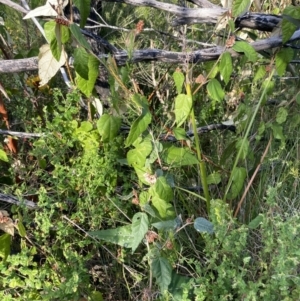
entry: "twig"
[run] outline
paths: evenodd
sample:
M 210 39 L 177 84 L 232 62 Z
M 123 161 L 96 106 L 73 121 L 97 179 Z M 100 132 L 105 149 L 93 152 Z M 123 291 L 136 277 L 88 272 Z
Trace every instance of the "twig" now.
M 236 210 L 234 214 L 234 217 L 236 217 L 238 213 L 239 212 L 243 202 L 257 174 L 262 164 L 264 159 L 267 154 L 268 151 L 271 144 L 272 138 L 270 138 L 265 150 L 261 158 L 259 163 L 256 168 L 242 196 L 237 206 Z
M 0 193 L 0 200 L 5 202 L 18 205 L 18 206 L 24 204 L 31 209 L 37 209 L 37 205 L 34 202 L 24 199 L 20 201 L 15 197 L 13 196 Z
M 43 136 L 45 134 L 39 133 L 31 133 L 19 132 L 7 130 L 4 130 L 0 129 L 0 134 L 13 136 L 21 138 L 38 138 Z

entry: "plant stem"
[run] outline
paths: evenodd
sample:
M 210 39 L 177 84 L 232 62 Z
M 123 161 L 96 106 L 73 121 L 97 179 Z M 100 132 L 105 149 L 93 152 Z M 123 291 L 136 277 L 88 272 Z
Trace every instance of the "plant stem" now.
M 197 159 L 198 157 L 199 163 L 200 175 L 201 183 L 206 201 L 207 211 L 208 215 L 210 212 L 210 200 L 211 200 L 207 182 L 207 178 L 206 167 L 205 163 L 202 159 L 202 157 L 200 145 L 200 140 L 197 131 L 194 110 L 192 106 L 191 115 L 191 119 L 194 135 L 195 142 L 197 154 Z M 188 96 L 192 97 L 192 95 L 190 83 L 187 83 L 186 87 L 186 91 Z
M 252 116 L 243 138 L 241 147 L 240 148 L 236 157 L 231 173 L 228 183 L 226 187 L 225 192 L 223 199 L 224 202 L 226 202 L 227 195 L 229 191 L 233 181 L 233 177 L 234 173 L 233 172 L 235 168 L 236 168 L 239 161 L 240 157 L 242 153 L 243 146 L 248 138 L 250 131 L 251 128 L 253 124 L 259 109 L 260 108 L 266 94 L 268 86 L 273 76 L 274 72 L 274 69 L 269 76 L 267 80 L 267 84 L 266 84 L 264 89 L 262 92 L 261 96 L 257 105 Z

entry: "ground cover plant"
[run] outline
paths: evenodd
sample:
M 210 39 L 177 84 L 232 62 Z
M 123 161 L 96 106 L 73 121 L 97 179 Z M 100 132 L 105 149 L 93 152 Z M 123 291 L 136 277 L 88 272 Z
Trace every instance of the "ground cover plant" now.
M 298 53 L 300 9 L 297 4 L 271 0 L 253 3 L 235 0 L 230 8 L 224 3 L 204 1 L 179 2 L 173 1 L 74 1 L 74 6 L 62 1 L 33 1 L 20 7 L 7 0 L 0 0 L 0 73 L 0 108 L 1 126 L 0 173 L 0 294 L 1 300 L 222 300 L 298 300 L 300 295 L 299 145 L 298 132 L 300 107 Z

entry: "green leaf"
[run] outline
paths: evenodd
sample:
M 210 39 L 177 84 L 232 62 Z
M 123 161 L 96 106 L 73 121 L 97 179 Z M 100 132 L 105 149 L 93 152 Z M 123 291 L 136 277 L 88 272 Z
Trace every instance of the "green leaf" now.
M 279 125 L 275 123 L 271 126 L 273 132 L 274 138 L 280 140 L 284 141 L 285 140 L 285 136 L 283 134 L 283 130 L 282 126 Z
M 102 138 L 103 143 L 104 142 L 109 142 L 113 140 L 117 135 L 119 132 L 121 124 L 121 118 L 107 114 L 103 114 L 97 122 L 97 128 Z
M 50 42 L 50 46 L 51 52 L 53 56 L 56 60 L 57 61 L 61 60 L 60 59 L 60 57 L 62 53 L 61 52 L 62 48 L 60 47 L 59 46 L 58 41 L 59 40 L 55 39 Z
M 207 86 L 207 90 L 210 97 L 214 100 L 220 102 L 222 101 L 225 95 L 225 94 L 221 86 L 220 82 L 216 79 L 211 79 Z
M 91 0 L 73 0 L 74 5 L 77 7 L 80 12 L 80 27 L 83 28 L 84 28 L 85 25 L 88 17 L 89 17 L 91 6 Z
M 266 75 L 266 70 L 265 66 L 259 66 L 259 67 L 256 72 L 254 76 L 254 82 L 256 82 L 261 79 Z
M 162 293 L 163 293 L 167 290 L 169 285 L 171 282 L 171 278 L 172 268 L 170 264 L 166 258 L 160 257 L 158 257 L 153 259 L 151 264 L 151 268 L 153 275 L 156 279 L 156 281 L 160 288 L 161 292 Z
M 83 78 L 77 73 L 76 74 L 76 82 L 79 89 L 88 97 L 90 97 L 94 87 L 99 71 L 99 64 L 100 64 L 99 60 L 92 55 L 88 55 L 88 80 L 87 80 Z
M 0 160 L 5 161 L 3 162 L 8 162 L 9 161 L 7 155 L 4 150 L 0 149 Z
M 173 77 L 175 84 L 177 92 L 177 94 L 180 94 L 182 91 L 183 84 L 185 79 L 184 74 L 180 71 L 176 71 L 173 73 Z
M 287 120 L 288 112 L 284 107 L 280 107 L 276 115 L 276 121 L 278 124 L 282 124 L 283 123 Z
M 229 199 L 233 199 L 237 197 L 244 185 L 245 179 L 247 175 L 246 169 L 242 167 L 236 167 L 232 172 L 232 183 L 228 197 Z
M 77 41 L 79 44 L 80 45 L 89 50 L 91 50 L 91 48 L 84 36 L 82 34 L 79 27 L 74 23 L 69 26 L 70 30 L 73 36 Z
M 292 36 L 297 28 L 294 24 L 290 22 L 286 19 L 284 18 L 282 21 L 282 26 L 281 24 L 282 30 L 282 36 L 283 44 L 287 42 Z
M 258 227 L 264 219 L 264 215 L 262 214 L 260 214 L 252 220 L 248 225 L 248 226 L 250 229 L 254 229 L 258 228 Z
M 151 169 L 148 167 L 143 167 L 135 164 L 131 165 L 133 166 L 138 177 L 140 181 L 144 184 L 148 185 L 152 184 L 151 179 L 155 177 L 155 175 L 153 175 Z
M 173 191 L 169 184 L 167 182 L 166 178 L 162 176 L 157 178 L 155 183 L 149 190 L 150 195 L 157 197 L 164 200 L 164 201 L 168 202 L 168 203 L 172 201 L 174 196 Z
M 88 297 L 90 297 L 90 301 L 104 301 L 102 293 L 97 291 L 92 291 L 94 292 L 91 292 L 90 296 Z
M 221 182 L 221 177 L 220 173 L 216 172 L 213 173 L 207 176 L 207 183 L 208 185 L 213 184 L 217 185 L 218 184 Z
M 21 220 L 18 220 L 17 226 L 19 234 L 21 237 L 25 237 L 26 235 L 26 231 L 24 226 Z
M 151 199 L 153 207 L 157 210 L 159 214 L 162 219 L 169 219 L 174 217 L 175 216 L 175 212 L 172 204 L 167 202 L 163 199 L 162 199 L 157 196 L 155 196 Z
M 6 233 L 0 236 L 0 257 L 4 258 L 3 259 L 3 260 L 7 260 L 6 259 L 10 253 L 11 241 L 11 235 L 10 235 Z
M 282 14 L 283 19 L 282 24 L 282 29 L 283 43 L 286 43 L 292 36 L 297 28 L 299 28 L 300 24 L 300 7 L 290 6 L 286 6 Z
M 194 227 L 198 232 L 205 233 L 213 234 L 214 233 L 213 224 L 209 221 L 206 219 L 202 217 L 199 217 L 195 219 L 194 223 Z
M 237 150 L 241 150 L 240 157 L 242 160 L 245 159 L 248 153 L 249 149 L 249 141 L 247 140 L 244 141 L 244 139 L 239 139 L 236 144 L 236 148 Z
M 143 114 L 134 121 L 132 125 L 128 136 L 125 143 L 126 147 L 127 147 L 133 144 L 138 137 L 146 130 L 151 121 L 151 116 L 150 112 L 147 111 L 147 112 Z
M 149 220 L 148 222 L 148 217 L 146 213 L 138 212 L 140 213 L 137 213 L 133 216 L 131 228 L 132 228 L 132 238 L 133 236 L 132 245 L 132 255 L 140 243 L 143 239 L 148 230 Z
M 145 165 L 146 159 L 152 151 L 152 145 L 151 141 L 143 141 L 143 142 L 137 145 L 135 149 L 130 150 L 127 154 L 127 160 L 129 165 L 133 166 L 133 165 L 142 167 Z
M 68 27 L 66 26 L 61 25 L 60 29 L 61 31 L 61 42 L 64 44 L 68 42 L 70 38 L 70 31 Z
M 187 165 L 192 165 L 197 164 L 199 163 L 196 157 L 195 156 L 189 149 L 185 148 L 181 148 L 173 146 L 169 147 L 169 149 L 168 147 L 162 155 L 163 160 L 168 164 L 173 166 L 174 167 L 182 166 Z
M 83 79 L 88 80 L 89 70 L 88 64 L 89 60 L 89 55 L 83 47 L 79 47 L 77 48 L 76 48 L 73 54 L 74 56 L 74 66 L 75 70 Z
M 246 42 L 242 41 L 236 41 L 232 48 L 237 52 L 242 52 L 245 54 L 249 61 L 254 62 L 258 61 L 257 60 L 257 54 L 253 47 Z
M 79 128 L 76 130 L 79 132 L 86 132 L 86 133 L 91 131 L 93 128 L 93 126 L 91 122 L 87 121 L 82 121 Z
M 232 13 L 233 17 L 237 17 L 245 13 L 249 10 L 251 2 L 250 0 L 234 0 L 232 6 Z
M 177 140 L 187 140 L 186 131 L 182 128 L 174 128 L 173 131 L 174 135 Z
M 232 60 L 231 56 L 228 52 L 224 52 L 221 57 L 219 65 L 219 69 L 225 83 L 226 84 L 228 84 L 231 75 L 233 70 Z
M 131 225 L 126 225 L 128 226 L 124 226 L 113 229 L 101 230 L 88 232 L 89 234 L 90 235 L 102 240 L 119 245 L 123 247 L 130 248 L 132 248 L 133 239 L 134 239 L 132 235 L 132 229 Z
M 180 227 L 182 224 L 181 220 L 177 216 L 177 218 L 170 220 L 157 222 L 152 224 L 152 226 L 159 230 L 163 230 L 167 231 L 169 230 L 173 230 L 173 231 Z
M 44 24 L 44 30 L 46 39 L 48 42 L 49 43 L 54 40 L 56 39 L 55 28 L 57 23 L 54 21 L 49 21 Z
M 275 60 L 276 66 L 276 70 L 279 76 L 283 76 L 286 70 L 287 65 L 288 65 L 293 58 L 294 57 L 294 53 L 293 49 L 289 48 L 283 48 L 278 52 L 276 53 Z
M 179 127 L 185 122 L 189 115 L 192 107 L 192 97 L 185 94 L 179 94 L 175 99 L 175 111 L 174 109 L 175 116 L 175 120 L 177 124 L 177 127 Z

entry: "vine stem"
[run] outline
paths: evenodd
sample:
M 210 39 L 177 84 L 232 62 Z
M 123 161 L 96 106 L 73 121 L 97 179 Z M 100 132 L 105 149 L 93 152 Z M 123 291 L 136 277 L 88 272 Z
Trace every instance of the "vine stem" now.
M 196 124 L 194 111 L 193 106 L 190 115 L 194 134 L 195 142 L 196 147 L 197 157 L 199 161 L 200 177 L 206 203 L 207 211 L 208 215 L 210 212 L 210 202 L 211 200 L 207 182 L 207 177 L 205 161 L 202 158 L 202 156 L 200 144 L 200 140 L 197 132 L 197 128 Z M 186 88 L 187 95 L 192 98 L 192 95 L 190 83 L 187 83 Z

